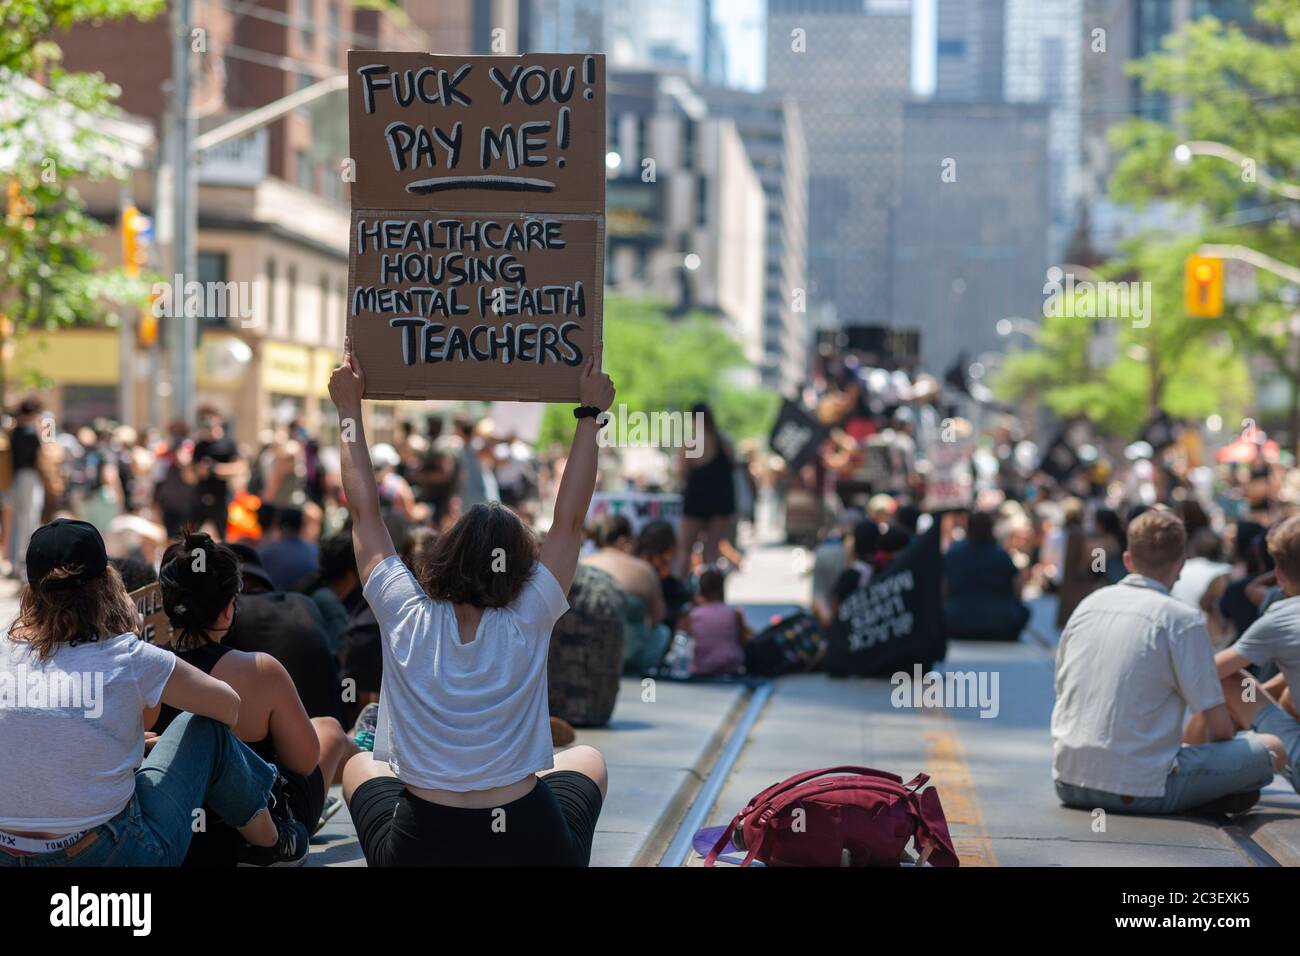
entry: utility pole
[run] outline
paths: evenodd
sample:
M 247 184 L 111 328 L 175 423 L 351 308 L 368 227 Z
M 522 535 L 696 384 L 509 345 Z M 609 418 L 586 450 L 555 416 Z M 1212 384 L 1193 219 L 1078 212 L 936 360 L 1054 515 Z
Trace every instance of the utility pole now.
M 197 316 L 186 304 L 185 284 L 197 280 L 197 205 L 193 145 L 195 126 L 192 106 L 191 35 L 193 24 L 193 0 L 173 0 L 173 100 L 171 137 L 173 142 L 173 281 L 180 285 L 173 289 L 169 346 L 172 370 L 172 417 L 193 424 L 195 417 L 195 399 L 194 354 L 197 344 Z

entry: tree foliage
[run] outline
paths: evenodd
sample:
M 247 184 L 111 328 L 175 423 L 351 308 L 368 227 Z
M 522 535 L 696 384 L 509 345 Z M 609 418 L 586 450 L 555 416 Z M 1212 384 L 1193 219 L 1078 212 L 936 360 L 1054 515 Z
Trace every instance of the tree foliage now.
M 715 318 L 696 312 L 682 319 L 669 318 L 667 303 L 609 295 L 605 299 L 603 364 L 618 389 L 616 402 L 634 412 L 688 411 L 695 402 L 709 402 L 720 427 L 734 438 L 766 435 L 774 419 L 779 397 L 774 393 L 738 386 L 733 379 L 749 365 L 740 347 Z M 543 425 L 542 442 L 570 440 L 575 422 L 567 405 L 548 406 Z

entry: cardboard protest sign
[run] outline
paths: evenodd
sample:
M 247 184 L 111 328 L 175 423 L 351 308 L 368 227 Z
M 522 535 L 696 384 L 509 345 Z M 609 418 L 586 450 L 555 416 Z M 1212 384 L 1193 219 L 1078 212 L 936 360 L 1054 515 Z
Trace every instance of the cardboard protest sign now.
M 445 56 L 403 52 L 349 51 L 349 115 L 353 181 L 347 326 L 366 377 L 366 398 L 577 401 L 580 369 L 601 339 L 605 230 L 605 64 L 603 55 Z
M 937 522 L 923 534 L 918 536 L 881 572 L 845 599 L 833 624 L 824 667 L 833 676 L 889 676 L 898 671 L 909 671 L 918 663 L 927 671 L 946 654 L 947 643 L 942 608 L 942 557 L 940 549 L 940 528 Z
M 154 583 L 128 593 L 142 619 L 142 627 L 139 634 L 142 640 L 152 644 L 167 646 L 173 644 L 173 634 L 170 622 L 164 610 L 160 584 Z
M 596 493 L 593 497 L 587 513 L 586 519 L 589 524 L 611 514 L 627 516 L 632 527 L 633 534 L 637 534 L 646 523 L 658 520 L 668 521 L 676 525 L 682 514 L 682 496 L 678 494 L 664 494 L 633 492 L 617 492 L 613 493 Z
M 769 439 L 769 445 L 774 452 L 782 457 L 792 470 L 798 470 L 815 459 L 818 449 L 827 436 L 827 430 L 813 415 L 791 400 L 785 398 Z

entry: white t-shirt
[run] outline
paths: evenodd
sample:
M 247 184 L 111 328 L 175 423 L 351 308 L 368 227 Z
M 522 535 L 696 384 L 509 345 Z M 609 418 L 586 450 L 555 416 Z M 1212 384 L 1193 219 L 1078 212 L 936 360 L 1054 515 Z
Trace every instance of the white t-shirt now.
M 1300 688 L 1300 596 L 1287 597 L 1279 591 L 1279 599 L 1274 600 L 1231 647 L 1254 665 L 1276 664 L 1285 676 L 1288 687 L 1292 688 L 1293 698 L 1297 693 L 1296 688 Z
M 1201 599 L 1213 580 L 1232 571 L 1232 565 L 1199 557 L 1191 557 L 1185 562 L 1179 577 L 1170 591 L 1173 597 L 1199 610 Z
M 1052 714 L 1053 779 L 1067 784 L 1133 797 L 1161 796 L 1182 742 L 1185 708 L 1198 713 L 1224 702 L 1202 613 L 1171 597 L 1160 582 L 1132 573 L 1114 585 L 1097 590 L 1082 601 L 1070 617 L 1058 646 L 1056 662 L 1056 703 Z
M 364 595 L 375 614 L 383 639 L 383 674 L 374 750 L 375 759 L 387 761 L 400 780 L 414 787 L 464 792 L 504 786 L 554 765 L 547 690 L 547 658 L 553 625 L 568 608 L 566 596 L 552 573 L 538 561 L 518 597 L 509 607 L 485 609 L 474 641 L 463 645 L 452 603 L 432 600 L 395 554 L 380 562 L 365 584 Z
M 28 645 L 0 634 L 0 829 L 69 833 L 97 826 L 115 817 L 125 807 L 135 792 L 134 773 L 144 759 L 143 710 L 157 705 L 178 659 L 171 651 L 143 642 L 134 634 L 128 633 L 96 642 L 59 647 L 42 662 Z

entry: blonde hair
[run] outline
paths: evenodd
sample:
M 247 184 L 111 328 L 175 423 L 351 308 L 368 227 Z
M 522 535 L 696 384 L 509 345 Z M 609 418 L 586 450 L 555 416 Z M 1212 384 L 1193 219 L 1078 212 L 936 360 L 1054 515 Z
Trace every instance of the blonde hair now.
M 1293 516 L 1282 521 L 1268 532 L 1266 539 L 1267 548 L 1278 569 L 1292 582 L 1300 582 L 1300 516 Z
M 116 567 L 110 564 L 103 574 L 89 580 L 72 582 L 80 572 L 80 566 L 53 568 L 38 586 L 28 585 L 22 592 L 19 611 L 9 631 L 12 640 L 30 645 L 39 660 L 47 659 L 61 645 L 77 639 L 88 640 L 112 637 L 139 630 L 139 616 Z

